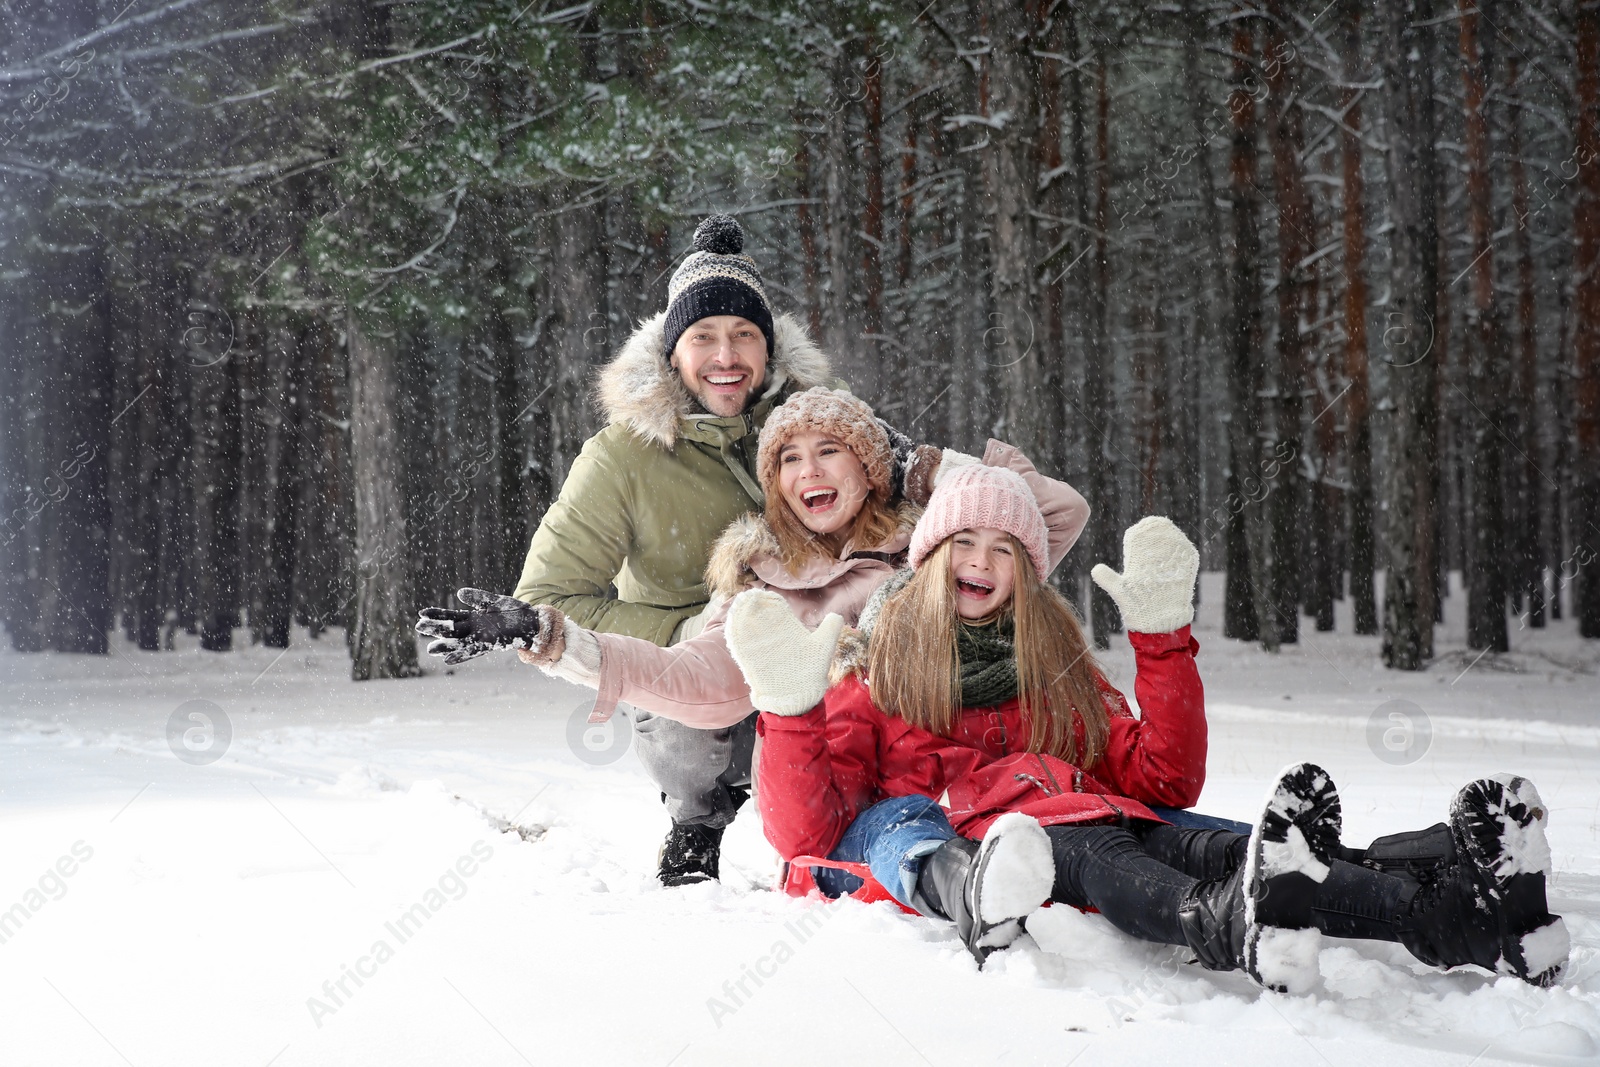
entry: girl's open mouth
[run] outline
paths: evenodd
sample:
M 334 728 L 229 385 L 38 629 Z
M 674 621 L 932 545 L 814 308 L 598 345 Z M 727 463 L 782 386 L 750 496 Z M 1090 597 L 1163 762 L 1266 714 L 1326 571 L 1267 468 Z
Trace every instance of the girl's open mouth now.
M 961 595 L 976 600 L 983 600 L 994 592 L 994 584 L 985 580 L 976 578 L 958 577 L 956 581 L 957 592 Z
M 830 487 L 817 487 L 804 491 L 801 495 L 801 499 L 808 512 L 819 513 L 829 510 L 838 499 L 838 491 Z

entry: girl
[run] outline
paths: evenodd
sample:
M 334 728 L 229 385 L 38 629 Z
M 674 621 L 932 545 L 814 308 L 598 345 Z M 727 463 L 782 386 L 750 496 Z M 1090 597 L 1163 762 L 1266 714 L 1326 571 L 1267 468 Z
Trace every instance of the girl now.
M 1291 767 L 1277 780 L 1249 834 L 1172 827 L 1158 818 L 1151 805 L 1188 806 L 1196 801 L 1205 775 L 1206 729 L 1190 621 L 1199 554 L 1170 520 L 1148 517 L 1126 532 L 1122 574 L 1097 565 L 1092 578 L 1118 603 L 1136 653 L 1139 720 L 1097 669 L 1073 611 L 1039 576 L 1049 571 L 1041 516 L 1025 482 L 1000 468 L 965 467 L 937 486 L 910 543 L 910 564 L 862 614 L 866 651 L 842 657 L 848 674 L 833 685 L 813 664 L 836 643 L 842 620 L 830 619 L 809 633 L 770 592 L 744 592 L 727 613 L 727 641 L 761 711 L 758 792 L 767 837 L 785 858 L 814 855 L 865 863 L 897 900 L 923 914 L 951 919 L 976 958 L 1016 937 L 1022 919 L 1047 899 L 1098 910 L 1131 937 L 1187 946 L 1208 969 L 1243 969 L 1264 986 L 1303 989 L 1314 975 L 1316 933 L 1402 941 L 1420 959 L 1440 966 L 1475 963 L 1543 985 L 1554 980 L 1566 956 L 1565 927 L 1545 906 L 1544 809 L 1531 785 L 1520 779 L 1483 779 L 1458 793 L 1450 825 L 1389 840 L 1410 843 L 1454 839 L 1405 876 L 1347 862 L 1367 857 L 1341 848 L 1339 798 L 1327 773 L 1309 763 Z M 823 892 L 849 891 L 835 870 L 817 869 Z

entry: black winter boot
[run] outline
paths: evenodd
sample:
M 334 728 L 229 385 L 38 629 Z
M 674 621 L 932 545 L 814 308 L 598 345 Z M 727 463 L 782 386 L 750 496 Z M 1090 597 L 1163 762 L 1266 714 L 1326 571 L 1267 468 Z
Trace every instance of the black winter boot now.
M 1246 938 L 1245 899 L 1245 865 L 1241 865 L 1229 876 L 1197 882 L 1179 906 L 1178 919 L 1187 944 L 1202 966 L 1211 970 L 1234 970 L 1244 966 L 1244 946 Z
M 1421 961 L 1444 968 L 1473 964 L 1541 986 L 1554 985 L 1567 961 L 1571 941 L 1562 918 L 1549 914 L 1544 888 L 1551 863 L 1544 830 L 1548 814 L 1533 784 L 1517 776 L 1503 775 L 1474 781 L 1461 789 L 1452 801 L 1450 827 L 1458 858 L 1436 879 L 1420 887 L 1396 927 L 1401 941 Z
M 1400 941 L 1396 918 L 1404 916 L 1406 904 L 1421 889 L 1453 869 L 1456 852 L 1449 825 L 1439 823 L 1423 830 L 1401 833 L 1375 839 L 1366 849 L 1341 848 L 1335 855 L 1330 874 L 1319 889 L 1315 915 L 1317 928 L 1327 936 L 1388 941 Z M 1371 874 L 1384 876 L 1374 882 Z
M 1214 970 L 1243 969 L 1260 985 L 1281 992 L 1304 992 L 1316 978 L 1319 935 L 1313 924 L 1317 886 L 1327 877 L 1343 823 L 1339 798 L 1328 773 L 1313 764 L 1297 764 L 1283 771 L 1268 796 L 1252 833 L 1247 863 L 1226 877 L 1198 882 L 1180 905 L 1178 918 L 1187 943 L 1203 966 Z
M 964 837 L 951 838 L 923 860 L 910 904 L 922 914 L 936 915 L 953 921 L 965 945 L 981 968 L 990 953 L 1011 943 L 1022 931 L 1022 920 L 1049 899 L 1055 872 L 1051 843 L 1036 819 L 1012 812 L 993 823 L 981 844 Z
M 724 829 L 673 823 L 658 855 L 658 878 L 664 886 L 673 887 L 719 879 L 720 847 Z
M 1375 839 L 1364 849 L 1344 849 L 1342 858 L 1371 870 L 1401 878 L 1412 884 L 1426 884 L 1456 862 L 1456 849 L 1450 827 L 1444 823 L 1437 823 L 1425 829 L 1389 835 Z

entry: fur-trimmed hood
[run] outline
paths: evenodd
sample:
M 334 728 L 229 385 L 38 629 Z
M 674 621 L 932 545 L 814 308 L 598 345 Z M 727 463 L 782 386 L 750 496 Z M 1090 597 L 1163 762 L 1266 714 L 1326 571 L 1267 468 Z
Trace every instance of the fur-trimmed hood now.
M 706 574 L 706 584 L 713 598 L 728 599 L 760 582 L 776 585 L 779 551 L 777 539 L 764 516 L 758 513 L 750 513 L 731 523 L 712 547 Z M 902 500 L 896 508 L 897 532 L 889 544 L 861 550 L 882 554 L 896 554 L 904 552 L 922 509 Z M 822 565 L 804 575 L 792 577 L 796 587 L 816 587 L 826 583 L 851 564 L 853 557 Z
M 692 397 L 664 355 L 666 311 L 642 321 L 614 358 L 601 370 L 596 396 L 608 423 L 624 422 L 636 436 L 672 449 L 678 440 L 681 419 L 692 414 Z M 795 392 L 819 385 L 832 385 L 832 371 L 828 357 L 815 345 L 799 322 L 786 313 L 774 317 L 773 349 L 766 368 L 764 399 L 779 391 Z

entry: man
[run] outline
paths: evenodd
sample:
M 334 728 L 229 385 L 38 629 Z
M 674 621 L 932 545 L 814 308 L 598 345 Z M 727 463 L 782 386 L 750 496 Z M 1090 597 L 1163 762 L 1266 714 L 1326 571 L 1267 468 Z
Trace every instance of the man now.
M 742 254 L 744 235 L 736 219 L 712 215 L 697 227 L 692 252 L 671 277 L 667 310 L 643 322 L 600 376 L 599 398 L 609 425 L 587 441 L 533 537 L 514 597 L 529 603 L 554 605 L 582 627 L 640 637 L 665 646 L 695 635 L 708 595 L 703 576 L 711 545 L 732 520 L 763 505 L 763 495 L 753 471 L 758 432 L 772 409 L 793 393 L 833 381 L 828 360 L 790 315 L 772 315 L 754 260 Z M 748 794 L 755 719 L 726 730 L 702 731 L 635 710 L 636 743 L 641 760 L 661 790 L 673 824 L 660 854 L 658 877 L 669 886 L 718 877 L 721 835 Z

